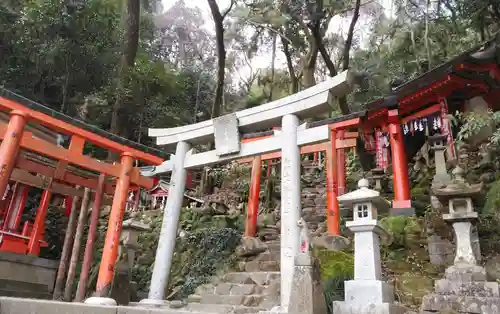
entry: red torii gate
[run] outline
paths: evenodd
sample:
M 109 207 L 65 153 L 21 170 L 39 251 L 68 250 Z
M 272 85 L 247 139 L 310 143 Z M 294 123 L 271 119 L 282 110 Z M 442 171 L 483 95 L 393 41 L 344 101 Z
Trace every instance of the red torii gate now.
M 10 112 L 10 118 L 7 125 L 0 125 L 0 195 L 5 195 L 9 180 L 17 180 L 43 189 L 42 197 L 31 232 L 25 236 L 7 231 L 2 231 L 4 243 L 15 243 L 11 246 L 26 245 L 27 254 L 38 255 L 42 241 L 45 219 L 50 199 L 53 193 L 60 193 L 68 195 L 73 188 L 62 183 L 96 189 L 97 203 L 105 192 L 114 193 L 106 236 L 99 272 L 96 293 L 103 296 L 108 293 L 114 274 L 114 267 L 118 253 L 118 245 L 128 191 L 140 187 L 150 189 L 153 185 L 153 179 L 142 176 L 138 168 L 134 167 L 134 160 L 140 160 L 148 164 L 159 165 L 164 159 L 117 142 L 54 117 L 63 115 L 2 89 L 3 95 L 12 96 L 16 101 L 0 96 L 0 111 Z M 35 137 L 24 129 L 29 122 L 44 126 L 52 130 L 71 136 L 70 144 L 68 149 Z M 121 154 L 120 164 L 105 163 L 83 154 L 83 149 L 86 141 L 98 146 Z M 86 178 L 67 170 L 70 165 L 86 169 L 101 174 L 101 178 Z M 25 150 L 56 160 L 54 167 L 26 158 Z M 103 182 L 104 176 L 116 177 L 116 182 L 112 184 Z M 35 172 L 45 176 L 40 186 L 40 178 L 29 174 L 29 172 Z M 41 110 L 50 112 L 48 114 L 32 109 L 37 106 Z M 115 136 L 101 130 L 111 138 Z M 28 102 L 24 106 L 19 102 Z M 64 116 L 65 120 L 72 119 Z M 82 123 L 73 119 L 75 123 Z M 3 249 L 9 250 L 9 246 Z
M 340 211 L 337 199 L 337 195 L 343 194 L 345 190 L 345 149 L 356 147 L 357 132 L 347 132 L 344 130 L 356 127 L 360 122 L 360 118 L 355 118 L 350 120 L 334 123 L 329 125 L 331 132 L 331 141 L 305 146 L 300 148 L 301 154 L 308 154 L 320 152 L 326 152 L 327 170 L 327 223 L 329 234 L 340 235 Z M 240 163 L 247 163 L 252 162 L 252 168 L 250 189 L 247 214 L 245 226 L 245 236 L 252 237 L 256 235 L 257 229 L 257 221 L 258 211 L 262 161 L 269 161 L 275 159 L 281 158 L 281 152 L 276 152 L 239 160 Z M 243 138 L 242 143 L 256 141 L 272 136 L 272 134 L 248 138 Z

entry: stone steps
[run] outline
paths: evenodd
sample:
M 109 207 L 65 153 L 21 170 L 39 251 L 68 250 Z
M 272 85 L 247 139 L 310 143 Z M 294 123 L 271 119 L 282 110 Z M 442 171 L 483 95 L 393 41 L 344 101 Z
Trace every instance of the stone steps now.
M 197 312 L 206 314 L 210 313 L 225 314 L 244 314 L 257 313 L 260 311 L 266 310 L 265 308 L 255 307 L 239 306 L 216 304 L 189 303 L 187 306 L 178 310 L 193 312 Z
M 221 279 L 222 282 L 240 284 L 247 284 L 268 285 L 275 280 L 279 282 L 280 278 L 280 272 L 230 272 L 225 274 Z
M 237 314 L 256 313 L 263 310 L 267 310 L 279 304 L 279 289 L 280 271 L 257 271 L 255 272 L 231 272 L 224 274 L 215 284 L 206 284 L 198 287 L 193 295 L 188 298 L 188 306 L 182 309 L 188 309 L 194 311 L 200 311 L 222 313 L 235 313 Z

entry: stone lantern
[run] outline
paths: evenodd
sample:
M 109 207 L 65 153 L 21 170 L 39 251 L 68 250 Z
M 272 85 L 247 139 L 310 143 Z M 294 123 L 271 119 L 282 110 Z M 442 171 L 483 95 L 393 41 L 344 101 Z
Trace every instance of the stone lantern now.
M 463 170 L 458 167 L 453 172 L 455 177 L 452 183 L 443 188 L 433 188 L 433 192 L 440 202 L 448 207 L 448 213 L 443 214 L 443 219 L 452 224 L 455 234 L 456 250 L 454 262 L 445 272 L 445 278 L 435 281 L 435 292 L 425 296 L 422 302 L 422 311 L 427 312 L 451 311 L 462 313 L 499 313 L 500 305 L 499 283 L 486 281 L 486 270 L 477 263 L 480 252 L 479 244 L 474 241 L 474 223 L 478 221 L 478 213 L 474 211 L 473 201 L 481 192 L 482 184 L 468 185 L 462 177 Z
M 432 185 L 434 187 L 441 187 L 451 182 L 451 176 L 448 174 L 447 169 L 445 155 L 447 136 L 440 134 L 436 134 L 438 135 L 429 136 L 428 140 L 432 150 L 434 151 L 435 161 L 435 174 L 433 178 Z
M 385 174 L 385 170 L 381 168 L 374 168 L 376 169 L 372 169 L 372 179 L 376 182 L 373 184 L 375 184 L 374 188 L 375 190 L 380 192 L 383 191 L 384 187 Z
M 115 300 L 120 305 L 127 305 L 130 301 L 132 290 L 131 273 L 135 260 L 135 253 L 139 247 L 138 238 L 141 232 L 147 231 L 151 230 L 150 226 L 134 219 L 129 219 L 124 221 L 120 238 L 119 255 L 116 265 L 116 270 L 111 290 L 111 298 Z
M 407 309 L 394 303 L 394 297 L 393 286 L 383 281 L 380 256 L 380 242 L 388 239 L 388 234 L 380 225 L 377 219 L 379 212 L 390 210 L 391 203 L 381 197 L 379 192 L 368 188 L 369 184 L 368 180 L 363 179 L 359 181 L 357 190 L 338 197 L 339 202 L 345 206 L 353 209 L 353 221 L 346 222 L 346 226 L 354 233 L 354 280 L 345 281 L 345 302 L 333 302 L 333 313 L 403 313 Z

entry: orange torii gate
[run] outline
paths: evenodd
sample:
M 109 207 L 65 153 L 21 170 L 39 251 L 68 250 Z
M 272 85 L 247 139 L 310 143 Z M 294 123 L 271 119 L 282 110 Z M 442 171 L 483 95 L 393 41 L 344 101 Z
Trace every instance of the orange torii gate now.
M 326 152 L 327 188 L 327 224 L 329 234 L 336 235 L 340 235 L 340 210 L 336 196 L 344 194 L 345 190 L 345 148 L 356 148 L 356 139 L 359 135 L 358 132 L 347 132 L 344 130 L 356 127 L 360 124 L 360 117 L 329 124 L 331 135 L 331 140 L 326 142 L 304 146 L 299 149 L 302 155 L 321 152 Z M 245 225 L 245 236 L 250 237 L 256 236 L 257 230 L 257 219 L 258 215 L 262 165 L 262 161 L 268 161 L 270 166 L 270 160 L 281 158 L 281 152 L 274 152 L 255 157 L 245 158 L 238 161 L 241 163 L 248 163 L 252 162 L 252 168 L 250 188 L 247 215 Z M 257 141 L 270 137 L 279 129 L 275 127 L 274 131 L 264 132 L 252 137 L 242 139 L 243 143 Z M 328 123 L 331 119 L 314 123 L 314 126 L 319 126 Z
M 141 175 L 139 168 L 134 167 L 134 161 L 139 160 L 147 164 L 158 165 L 165 160 L 157 155 L 163 155 L 160 150 L 151 149 L 96 128 L 47 108 L 4 89 L 0 89 L 0 111 L 7 113 L 7 122 L 0 124 L 0 195 L 9 196 L 5 193 L 10 181 L 19 182 L 27 186 L 35 186 L 43 190 L 39 207 L 33 224 L 29 231 L 23 230 L 23 234 L 11 229 L 0 231 L 3 240 L 0 249 L 23 254 L 38 255 L 43 241 L 44 225 L 50 199 L 54 193 L 65 195 L 78 195 L 73 185 L 78 185 L 96 190 L 96 203 L 100 203 L 103 194 L 108 193 L 113 195 L 111 209 L 97 283 L 97 294 L 104 296 L 108 293 L 114 274 L 115 263 L 118 255 L 118 245 L 128 192 L 139 187 L 150 189 L 154 185 L 154 180 Z M 113 164 L 100 161 L 83 153 L 86 142 L 108 150 L 120 153 L 121 159 L 119 163 Z M 29 131 L 30 125 L 42 126 L 55 133 L 70 136 L 70 143 L 68 148 L 51 142 Z M 116 178 L 114 182 L 104 182 L 105 176 Z M 21 199 L 15 202 L 22 204 L 26 194 L 23 190 Z M 44 179 L 29 173 L 34 172 L 44 176 Z M 156 155 L 151 154 L 144 151 L 154 151 Z M 17 217 L 14 226 L 18 229 Z M 92 175 L 82 175 L 83 171 Z

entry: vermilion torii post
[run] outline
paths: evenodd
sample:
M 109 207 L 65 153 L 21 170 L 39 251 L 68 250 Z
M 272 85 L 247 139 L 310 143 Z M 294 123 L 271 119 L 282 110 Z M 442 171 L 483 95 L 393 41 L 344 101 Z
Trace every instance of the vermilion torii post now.
M 329 124 L 330 129 L 335 130 L 332 134 L 330 141 L 301 147 L 300 151 L 302 155 L 322 152 L 326 152 L 326 167 L 327 179 L 326 183 L 327 197 L 327 208 L 326 213 L 327 217 L 327 222 L 329 234 L 334 235 L 339 235 L 340 231 L 340 220 L 334 216 L 340 217 L 340 209 L 335 200 L 338 195 L 342 195 L 345 190 L 345 148 L 354 148 L 356 144 L 357 132 L 345 132 L 345 129 L 355 126 L 359 124 L 359 118 L 354 118 L 335 123 Z M 239 160 L 240 163 L 247 163 L 252 162 L 252 171 L 250 192 L 247 215 L 245 225 L 245 236 L 254 237 L 257 229 L 258 203 L 253 201 L 253 199 L 258 199 L 258 193 L 260 190 L 260 164 L 255 163 L 257 158 L 260 162 L 267 160 L 278 159 L 282 156 L 281 152 L 262 154 L 261 156 Z M 253 141 L 270 137 L 272 135 L 265 135 L 260 137 L 244 138 L 243 142 Z M 334 146 L 337 153 L 337 160 L 330 163 L 332 154 L 330 148 Z M 336 187 L 332 194 L 333 188 L 329 188 L 329 184 Z M 336 136 L 336 142 L 332 144 L 332 139 Z M 332 181 L 332 174 L 337 178 Z M 334 167 L 338 168 L 335 175 Z M 330 217 L 329 213 L 334 213 Z
M 262 161 L 260 156 L 256 156 L 253 161 L 252 166 L 250 187 L 248 204 L 246 221 L 245 226 L 245 237 L 255 237 L 257 232 L 257 222 L 259 206 L 260 187 L 261 179 L 262 165 Z
M 107 299 L 110 291 L 112 281 L 114 276 L 115 264 L 118 256 L 119 240 L 121 232 L 127 196 L 131 180 L 130 176 L 133 168 L 134 156 L 130 153 L 125 152 L 121 154 L 120 173 L 117 182 L 114 195 L 108 223 L 106 236 L 101 260 L 96 288 L 96 298 L 88 298 L 85 303 L 94 304 L 117 304 L 113 299 Z
M 337 189 L 337 193 L 339 196 L 344 194 L 346 189 L 346 155 L 345 148 L 337 148 L 337 176 L 338 180 Z M 337 138 L 341 141 L 343 141 L 345 136 L 345 131 L 340 129 L 337 133 Z
M 337 151 L 336 144 L 337 134 L 336 130 L 331 130 L 331 142 L 329 146 L 326 151 L 327 177 L 326 187 L 327 195 L 327 211 L 326 215 L 327 221 L 327 228 L 328 234 L 337 236 L 340 235 L 340 213 L 339 204 L 337 198 L 337 169 Z
M 158 145 L 172 145 L 177 143 L 177 151 L 175 156 L 152 171 L 148 169 L 143 175 L 154 175 L 174 170 L 169 191 L 169 196 L 164 212 L 164 218 L 158 246 L 148 299 L 140 301 L 144 304 L 163 304 L 165 285 L 168 279 L 175 242 L 181 205 L 185 187 L 185 180 L 177 180 L 187 169 L 251 157 L 267 153 L 282 151 L 282 195 L 281 222 L 282 233 L 281 244 L 281 309 L 287 311 L 292 282 L 294 259 L 299 247 L 299 230 L 296 222 L 300 216 L 300 146 L 328 141 L 330 137 L 330 130 L 327 124 L 309 129 L 306 124 L 299 126 L 299 118 L 303 119 L 330 111 L 329 100 L 346 94 L 352 89 L 351 76 L 346 71 L 336 76 L 308 89 L 276 101 L 210 120 L 186 126 L 168 129 L 149 129 L 149 135 L 155 137 Z M 241 143 L 239 131 L 256 132 L 276 125 L 282 122 L 282 131 L 267 138 L 247 143 Z M 215 150 L 197 153 L 192 150 L 187 151 L 188 144 L 211 142 L 215 137 Z M 181 145 L 186 145 L 186 149 L 181 149 Z
M 408 171 L 408 167 L 405 149 L 404 142 L 398 110 L 394 109 L 388 111 L 388 117 L 389 123 L 388 128 L 390 136 L 390 141 L 392 162 L 393 174 L 394 196 L 392 214 L 403 215 L 413 215 L 414 211 L 411 206 L 411 201 Z
M 13 169 L 19 149 L 24 129 L 29 115 L 20 110 L 13 110 L 6 130 L 4 138 L 0 145 L 0 195 L 4 195 L 6 187 Z

